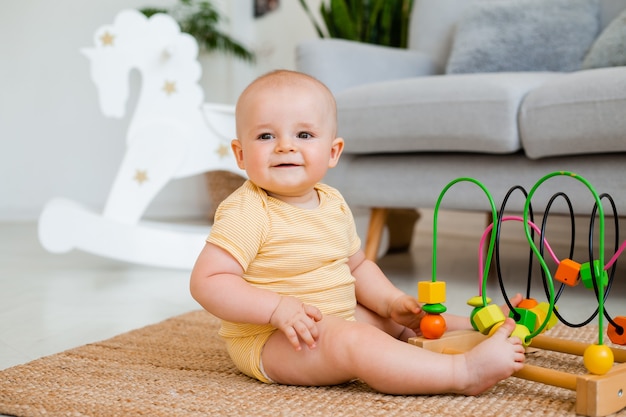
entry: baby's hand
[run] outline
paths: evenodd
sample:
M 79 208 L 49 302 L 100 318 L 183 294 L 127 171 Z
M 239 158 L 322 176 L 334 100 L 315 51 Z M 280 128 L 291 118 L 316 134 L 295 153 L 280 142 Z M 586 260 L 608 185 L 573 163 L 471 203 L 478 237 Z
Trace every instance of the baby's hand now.
M 518 292 L 515 296 L 509 299 L 510 302 L 513 307 L 517 307 L 520 303 L 524 297 L 519 293 Z M 510 311 L 509 307 L 505 302 L 501 307 L 501 309 L 505 316 L 508 316 Z
M 388 310 L 390 318 L 396 322 L 412 330 L 419 330 L 421 320 L 424 315 L 422 308 L 417 299 L 405 294 L 404 295 L 397 297 L 389 306 Z
M 319 336 L 318 330 L 316 322 L 322 320 L 322 314 L 316 307 L 302 303 L 297 298 L 293 297 L 282 296 L 279 303 L 270 317 L 270 323 L 275 327 L 284 333 L 296 351 L 301 350 L 300 339 L 311 349 L 316 348 L 316 341 Z

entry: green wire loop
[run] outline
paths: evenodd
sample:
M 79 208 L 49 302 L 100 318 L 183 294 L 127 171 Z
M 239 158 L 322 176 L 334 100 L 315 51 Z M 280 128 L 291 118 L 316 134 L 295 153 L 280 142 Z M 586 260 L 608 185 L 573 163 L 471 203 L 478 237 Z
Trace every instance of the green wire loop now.
M 527 240 L 533 252 L 537 258 L 547 278 L 549 290 L 549 308 L 547 316 L 541 326 L 528 336 L 526 341 L 530 340 L 542 332 L 546 326 L 553 313 L 555 292 L 554 289 L 553 278 L 545 261 L 532 238 L 529 223 L 529 208 L 532 197 L 539 186 L 549 179 L 556 176 L 567 176 L 577 180 L 584 184 L 589 190 L 595 199 L 598 211 L 599 221 L 599 260 L 601 265 L 604 265 L 604 211 L 599 196 L 592 185 L 584 178 L 574 173 L 566 171 L 558 171 L 549 174 L 540 179 L 533 187 L 528 194 L 524 207 L 523 220 L 524 229 Z M 598 344 L 603 345 L 603 327 L 604 305 L 604 288 L 602 284 L 601 273 L 596 279 L 598 290 L 598 300 L 599 316 L 598 321 L 599 330 Z
M 497 217 L 497 212 L 495 204 L 491 194 L 485 186 L 479 181 L 475 179 L 466 177 L 461 177 L 450 182 L 441 192 L 435 205 L 433 219 L 433 239 L 432 262 L 432 282 L 436 282 L 437 254 L 437 234 L 438 215 L 441 202 L 446 192 L 454 185 L 464 181 L 473 183 L 481 188 L 487 197 L 491 206 L 492 216 L 494 223 L 488 248 L 487 257 L 483 271 L 482 287 L 481 291 L 483 306 L 487 306 L 486 286 L 493 252 L 497 233 L 497 228 L 495 220 Z
M 538 260 L 546 276 L 549 290 L 549 307 L 546 317 L 541 325 L 533 332 L 527 336 L 525 342 L 529 342 L 533 338 L 542 332 L 547 325 L 554 311 L 555 303 L 555 293 L 552 275 L 542 255 L 532 239 L 529 221 L 529 209 L 532 198 L 538 188 L 549 179 L 556 176 L 567 176 L 583 183 L 589 190 L 595 199 L 599 221 L 599 246 L 598 255 L 600 264 L 604 266 L 604 238 L 605 234 L 604 211 L 598 194 L 590 183 L 584 178 L 574 173 L 566 171 L 556 171 L 541 178 L 529 192 L 524 205 L 523 222 L 525 235 L 531 249 Z M 480 187 L 488 198 L 491 208 L 493 223 L 485 264 L 482 272 L 483 276 L 481 292 L 483 306 L 487 306 L 487 283 L 497 232 L 497 210 L 491 194 L 481 182 L 472 178 L 462 177 L 454 180 L 447 184 L 441 192 L 434 207 L 433 222 L 432 278 L 432 283 L 437 281 L 437 230 L 439 210 L 443 197 L 452 186 L 460 182 L 470 182 Z M 598 344 L 603 345 L 604 288 L 601 275 L 596 277 L 598 291 L 598 325 L 599 329 Z

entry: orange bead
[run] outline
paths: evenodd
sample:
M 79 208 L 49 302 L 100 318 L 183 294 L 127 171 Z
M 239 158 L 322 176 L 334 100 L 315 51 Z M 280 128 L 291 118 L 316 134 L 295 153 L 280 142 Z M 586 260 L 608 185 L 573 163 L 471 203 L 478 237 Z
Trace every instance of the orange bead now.
M 520 308 L 526 309 L 530 309 L 536 306 L 537 306 L 538 302 L 533 298 L 527 298 L 525 299 L 524 299 L 519 303 L 517 307 Z
M 420 323 L 420 330 L 425 338 L 430 339 L 439 339 L 445 332 L 447 327 L 445 319 L 439 314 L 426 314 L 422 319 Z
M 613 343 L 621 345 L 626 345 L 626 317 L 622 316 L 614 317 L 614 322 L 623 329 L 622 334 L 618 334 L 617 328 L 610 323 L 607 330 L 607 334 L 609 338 Z
M 563 259 L 559 264 L 554 276 L 555 279 L 570 286 L 576 286 L 580 281 L 580 276 L 581 264 L 578 263 L 570 259 Z

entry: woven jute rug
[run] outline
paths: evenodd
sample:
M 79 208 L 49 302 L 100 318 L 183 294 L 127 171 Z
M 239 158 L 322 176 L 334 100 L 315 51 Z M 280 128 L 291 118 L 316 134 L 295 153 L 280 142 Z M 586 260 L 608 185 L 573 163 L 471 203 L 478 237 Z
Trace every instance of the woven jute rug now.
M 428 396 L 395 396 L 378 394 L 359 381 L 332 387 L 299 387 L 262 384 L 239 373 L 230 362 L 222 342 L 217 335 L 219 320 L 203 311 L 189 313 L 97 343 L 90 344 L 0 371 L 0 413 L 19 416 L 345 416 L 534 416 L 575 416 L 575 392 L 513 377 L 503 381 L 484 394 L 474 397 L 450 395 Z M 579 357 L 541 351 L 528 356 L 528 362 L 574 373 L 585 373 Z M 593 342 L 596 336 L 593 326 L 581 329 L 574 329 L 558 326 L 550 331 L 553 336 Z M 618 414 L 626 417 L 626 410 Z

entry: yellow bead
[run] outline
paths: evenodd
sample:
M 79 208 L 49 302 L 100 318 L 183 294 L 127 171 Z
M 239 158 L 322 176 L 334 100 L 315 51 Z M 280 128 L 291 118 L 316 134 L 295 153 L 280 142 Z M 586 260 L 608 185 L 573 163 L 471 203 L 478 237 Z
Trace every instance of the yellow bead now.
M 529 329 L 525 326 L 517 323 L 515 328 L 511 334 L 512 337 L 517 337 L 521 340 L 524 347 L 527 347 L 530 343 L 530 339 L 527 340 L 527 336 L 531 335 Z
M 613 353 L 609 347 L 605 345 L 592 344 L 585 349 L 583 356 L 583 361 L 586 368 L 590 373 L 597 375 L 604 375 L 612 368 L 614 361 L 614 357 Z
M 548 315 L 549 307 L 550 306 L 548 302 L 540 302 L 537 306 L 530 310 L 539 316 L 541 315 L 537 314 L 537 310 L 544 312 L 543 318 L 539 323 L 540 326 Z M 546 326 L 544 329 L 548 330 L 555 326 L 558 322 L 558 319 L 554 313 L 550 317 Z M 557 308 L 555 305 L 554 309 L 556 310 Z
M 497 323 L 505 321 L 506 318 L 503 313 L 499 306 L 495 304 L 491 304 L 483 308 L 476 312 L 472 318 L 478 331 L 484 334 L 488 334 L 489 330 Z
M 444 303 L 446 300 L 446 287 L 445 282 L 441 281 L 422 281 L 418 283 L 418 301 L 425 304 L 435 304 Z
M 547 314 L 544 310 L 536 306 L 528 310 L 534 313 L 535 313 L 536 317 L 535 327 L 533 331 L 535 331 L 542 325 L 546 318 Z M 545 327 L 543 331 L 544 333 L 547 329 Z
M 471 298 L 467 301 L 467 305 L 474 307 L 483 307 L 484 305 L 482 296 L 475 296 Z M 491 299 L 488 297 L 486 297 L 486 303 L 489 304 L 491 303 Z
M 493 335 L 504 323 L 504 321 L 500 322 L 499 322 L 492 326 L 488 333 L 488 337 L 494 336 Z

